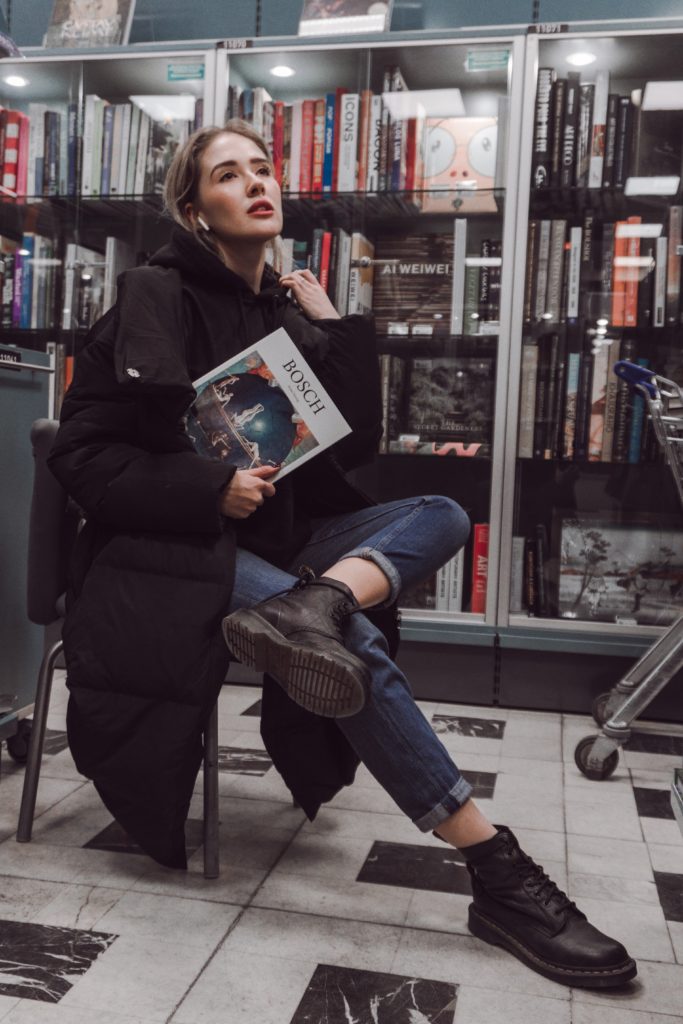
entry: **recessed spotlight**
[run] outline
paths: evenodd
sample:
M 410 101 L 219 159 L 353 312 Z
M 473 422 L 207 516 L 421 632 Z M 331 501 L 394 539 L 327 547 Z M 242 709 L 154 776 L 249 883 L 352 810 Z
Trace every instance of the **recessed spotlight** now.
M 28 80 L 20 76 L 16 75 L 10 75 L 3 78 L 4 82 L 9 85 L 15 87 L 24 87 L 29 84 Z
M 285 65 L 278 65 L 271 68 L 270 72 L 273 76 L 283 78 L 291 77 L 295 74 L 295 70 L 289 66 Z
M 567 62 L 576 67 L 582 67 L 593 63 L 597 60 L 597 56 L 592 53 L 579 51 L 568 55 L 566 58 Z

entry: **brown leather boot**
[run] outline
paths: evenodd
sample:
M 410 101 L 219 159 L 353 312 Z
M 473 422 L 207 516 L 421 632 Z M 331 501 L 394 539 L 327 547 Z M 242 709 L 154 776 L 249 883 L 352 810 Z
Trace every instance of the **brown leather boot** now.
M 623 985 L 637 975 L 636 964 L 621 943 L 603 934 L 588 922 L 585 916 L 531 858 L 520 847 L 512 832 L 504 826 L 495 826 L 499 833 L 490 840 L 459 850 L 466 860 L 472 883 L 473 901 L 469 908 L 468 926 L 474 935 L 492 944 L 502 946 L 538 973 L 561 984 L 595 988 L 604 988 Z
M 357 713 L 364 705 L 370 681 L 369 669 L 344 646 L 344 624 L 349 615 L 360 607 L 346 584 L 323 576 L 317 579 L 308 576 L 283 595 L 277 595 L 249 609 L 241 609 L 224 618 L 222 626 L 225 641 L 234 656 L 243 664 L 272 676 L 295 702 L 313 713 L 327 717 L 346 717 Z

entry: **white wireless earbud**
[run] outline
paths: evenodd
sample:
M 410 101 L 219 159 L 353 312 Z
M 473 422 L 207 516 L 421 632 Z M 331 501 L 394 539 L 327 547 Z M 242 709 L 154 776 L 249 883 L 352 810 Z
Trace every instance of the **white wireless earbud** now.
M 208 225 L 201 215 L 197 215 L 197 221 L 201 228 L 205 230 L 205 231 L 209 231 L 210 229 Z

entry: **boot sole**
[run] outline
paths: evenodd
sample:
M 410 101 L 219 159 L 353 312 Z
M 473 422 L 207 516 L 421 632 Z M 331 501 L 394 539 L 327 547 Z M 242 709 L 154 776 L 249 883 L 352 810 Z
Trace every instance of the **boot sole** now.
M 468 917 L 468 926 L 473 935 L 490 944 L 503 947 L 533 970 L 547 978 L 565 985 L 589 988 L 608 988 L 623 985 L 634 978 L 638 972 L 635 961 L 630 958 L 622 964 L 611 968 L 603 968 L 592 970 L 581 970 L 574 968 L 564 968 L 543 959 L 500 926 L 497 922 L 479 912 L 474 905 L 470 905 Z
M 241 609 L 224 619 L 222 625 L 224 639 L 231 652 L 242 664 L 271 676 L 283 687 L 292 700 L 310 712 L 324 717 L 341 718 L 356 714 L 364 706 L 370 679 L 370 672 L 361 662 L 342 647 L 333 657 L 315 648 L 291 642 L 256 612 Z

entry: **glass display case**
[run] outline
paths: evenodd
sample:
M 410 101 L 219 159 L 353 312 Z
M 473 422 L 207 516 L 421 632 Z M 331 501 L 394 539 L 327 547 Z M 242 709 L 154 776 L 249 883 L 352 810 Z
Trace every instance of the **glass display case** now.
M 681 314 L 683 89 L 677 57 L 682 39 L 675 33 L 633 32 L 607 36 L 597 34 L 528 38 L 519 205 L 515 279 L 508 444 L 505 459 L 504 540 L 499 615 L 501 625 L 610 636 L 651 636 L 680 613 L 683 602 L 683 516 L 672 477 L 644 411 L 643 398 L 613 373 L 616 361 L 629 360 L 681 384 Z
M 420 589 L 403 596 L 403 632 L 419 638 L 421 623 L 446 636 L 455 621 L 494 622 L 500 527 L 501 477 L 493 467 L 503 454 L 513 265 L 504 255 L 512 251 L 519 132 L 507 130 L 521 115 L 523 40 L 487 38 L 481 41 L 309 46 L 296 44 L 224 53 L 217 66 L 217 111 L 249 119 L 270 140 L 284 195 L 285 221 L 282 244 L 272 253 L 277 269 L 308 265 L 319 276 L 340 313 L 374 312 L 380 341 L 384 428 L 379 457 L 357 474 L 359 484 L 380 501 L 410 495 L 441 492 L 459 501 L 470 515 L 474 529 L 465 550 Z

